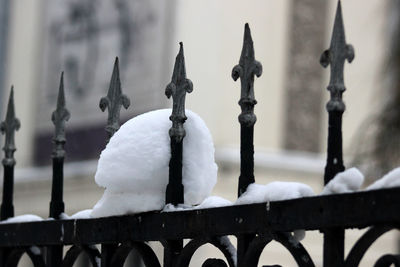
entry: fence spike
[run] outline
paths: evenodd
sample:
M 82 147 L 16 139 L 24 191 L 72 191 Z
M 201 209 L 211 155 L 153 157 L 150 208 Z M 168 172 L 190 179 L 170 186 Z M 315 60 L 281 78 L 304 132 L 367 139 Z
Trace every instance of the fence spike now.
M 20 121 L 15 117 L 14 96 L 14 90 L 12 85 L 7 109 L 6 120 L 1 123 L 0 128 L 1 133 L 5 135 L 5 144 L 3 148 L 5 153 L 5 157 L 2 162 L 4 166 L 14 166 L 16 162 L 13 155 L 16 150 L 15 143 L 15 133 L 20 127 Z
M 345 168 L 343 164 L 342 151 L 342 115 L 345 110 L 345 105 L 342 99 L 342 94 L 346 89 L 344 83 L 343 73 L 345 60 L 347 60 L 350 64 L 354 58 L 354 50 L 352 46 L 346 43 L 342 14 L 341 3 L 339 0 L 338 3 L 333 30 L 331 39 L 330 48 L 321 54 L 320 62 L 323 67 L 330 65 L 330 81 L 327 88 L 330 92 L 330 99 L 327 104 L 326 108 L 329 114 L 328 150 L 327 163 L 325 169 L 324 182 L 327 183 L 339 172 L 343 171 Z
M 13 198 L 14 176 L 14 167 L 16 163 L 14 156 L 14 152 L 16 151 L 15 142 L 15 133 L 20 127 L 20 121 L 15 117 L 14 96 L 14 91 L 13 86 L 11 88 L 7 110 L 6 119 L 0 125 L 0 132 L 5 135 L 5 144 L 3 148 L 5 155 L 4 159 L 2 161 L 4 168 L 3 193 L 3 197 L 1 207 L 0 209 L 1 211 L 0 219 L 3 220 L 14 216 Z
M 180 42 L 180 49 L 175 62 L 174 69 L 171 82 L 167 86 L 165 92 L 168 99 L 172 96 L 173 100 L 173 105 L 172 114 L 169 119 L 172 121 L 173 125 L 169 131 L 170 138 L 175 140 L 181 142 L 185 135 L 185 131 L 183 125 L 187 118 L 185 115 L 185 99 L 186 93 L 191 93 L 193 90 L 193 86 L 192 81 L 186 78 L 186 73 L 183 48 L 183 44 L 184 43 Z
M 108 117 L 106 129 L 108 136 L 107 143 L 120 126 L 119 122 L 120 118 L 120 111 L 122 105 L 126 110 L 130 105 L 130 100 L 127 96 L 122 93 L 120 77 L 119 70 L 119 61 L 118 57 L 116 57 L 113 70 L 109 88 L 108 92 L 106 97 L 102 97 L 99 104 L 100 109 L 104 112 L 107 107 L 108 109 Z
M 235 82 L 240 77 L 241 85 L 241 96 L 239 103 L 242 112 L 239 116 L 239 121 L 241 125 L 241 173 L 239 178 L 238 195 L 239 196 L 246 191 L 248 185 L 255 182 L 254 173 L 254 147 L 253 143 L 254 129 L 254 125 L 256 121 L 256 116 L 254 113 L 254 107 L 257 102 L 255 99 L 254 88 L 254 76 L 260 77 L 262 73 L 262 67 L 261 63 L 255 60 L 254 48 L 250 30 L 248 23 L 246 23 L 244 33 L 243 46 L 240 59 L 239 64 L 234 67 L 232 71 L 232 77 Z
M 340 0 L 338 2 L 331 40 L 330 48 L 321 54 L 320 62 L 323 67 L 330 65 L 330 80 L 327 88 L 330 92 L 330 99 L 326 106 L 329 116 L 327 159 L 324 176 L 324 183 L 327 184 L 338 173 L 344 171 L 342 147 L 342 116 L 346 106 L 342 100 L 342 93 L 346 90 L 343 77 L 344 65 L 346 58 L 349 63 L 354 59 L 354 48 L 350 45 L 346 44 L 345 37 L 342 14 L 341 4 Z M 345 232 L 343 228 L 338 227 L 324 230 L 323 263 L 324 266 L 342 266 L 344 263 L 344 248 Z
M 182 142 L 185 135 L 185 131 L 183 125 L 187 118 L 185 115 L 185 99 L 186 93 L 189 93 L 193 91 L 193 85 L 191 81 L 186 78 L 186 73 L 183 47 L 183 43 L 180 41 L 180 48 L 175 63 L 171 82 L 167 86 L 165 92 L 167 98 L 173 97 L 173 103 L 172 114 L 169 118 L 172 122 L 172 126 L 169 131 L 171 142 L 171 158 L 169 164 L 169 183 L 166 190 L 166 203 L 171 203 L 174 205 L 184 202 L 184 191 L 182 183 Z
M 60 215 L 63 213 L 65 208 L 63 200 L 63 170 L 65 153 L 64 146 L 66 142 L 65 131 L 65 122 L 69 120 L 70 114 L 66 107 L 64 87 L 64 73 L 61 72 L 60 82 L 56 109 L 52 114 L 52 121 L 55 126 L 55 130 L 53 140 L 54 146 L 52 155 L 53 161 L 52 189 L 50 205 L 50 217 L 56 219 L 60 219 Z M 62 261 L 63 247 L 61 246 L 48 246 L 46 253 L 46 261 L 49 266 L 60 266 Z
M 53 141 L 55 145 L 53 151 L 53 157 L 62 158 L 66 155 L 65 154 L 64 145 L 66 141 L 65 134 L 65 122 L 69 120 L 70 116 L 70 112 L 66 108 L 65 96 L 64 89 L 64 80 L 63 76 L 64 74 L 62 71 L 61 75 L 58 95 L 57 104 L 56 110 L 52 114 L 52 118 L 51 116 L 52 121 L 55 126 L 55 131 Z

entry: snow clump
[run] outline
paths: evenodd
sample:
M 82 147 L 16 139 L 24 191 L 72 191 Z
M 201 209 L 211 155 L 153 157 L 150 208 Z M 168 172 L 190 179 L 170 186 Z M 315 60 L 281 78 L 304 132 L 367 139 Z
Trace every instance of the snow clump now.
M 161 210 L 165 204 L 165 193 L 168 182 L 170 154 L 170 138 L 168 133 L 172 123 L 169 119 L 172 109 L 163 109 L 149 112 L 138 116 L 128 121 L 116 132 L 100 155 L 95 180 L 98 185 L 105 188 L 103 196 L 94 207 L 91 213 L 91 217 L 99 217 L 137 213 L 155 210 Z M 187 134 L 183 140 L 183 174 L 184 196 L 185 205 L 196 205 L 201 203 L 205 198 L 209 196 L 216 182 L 217 176 L 217 166 L 214 159 L 214 147 L 211 135 L 203 120 L 196 113 L 186 109 L 187 120 L 184 125 Z
M 7 219 L 0 222 L 0 224 L 14 223 L 18 223 L 31 222 L 41 221 L 44 219 L 39 216 L 32 214 L 24 214 L 26 215 L 21 215 L 13 217 L 11 217 Z
M 163 212 L 173 212 L 180 211 L 195 210 L 213 208 L 223 207 L 228 206 L 232 206 L 233 204 L 232 202 L 228 200 L 218 196 L 208 196 L 201 204 L 194 206 L 190 205 L 180 204 L 176 206 L 169 204 L 165 205 Z
M 322 192 L 321 195 L 337 194 L 344 193 L 354 192 L 359 190 L 362 185 L 364 181 L 364 176 L 358 169 L 354 167 L 334 175 L 336 176 L 332 180 L 327 183 Z
M 380 179 L 376 181 L 372 184 L 365 189 L 367 190 L 374 190 L 388 188 L 396 187 L 400 187 L 400 167 L 394 169 L 385 175 Z
M 272 201 L 278 201 L 298 198 L 307 197 L 315 195 L 311 187 L 305 184 L 294 182 L 285 182 L 275 181 L 265 185 L 261 185 L 253 183 L 248 186 L 246 191 L 239 197 L 235 203 L 235 205 L 251 204 L 256 203 L 260 203 Z

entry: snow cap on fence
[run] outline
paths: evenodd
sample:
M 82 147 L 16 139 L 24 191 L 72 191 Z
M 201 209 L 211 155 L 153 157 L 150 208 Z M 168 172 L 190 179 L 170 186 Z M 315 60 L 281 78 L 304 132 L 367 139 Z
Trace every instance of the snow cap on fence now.
M 168 166 L 170 158 L 170 140 L 168 132 L 171 125 L 169 118 L 172 109 L 164 109 L 145 113 L 128 121 L 117 131 L 101 154 L 99 161 L 95 178 L 97 184 L 106 188 L 103 196 L 95 206 L 92 213 L 92 217 L 98 217 L 136 213 L 153 210 L 161 210 L 165 204 L 165 191 L 168 180 Z M 185 124 L 186 136 L 183 140 L 183 183 L 185 190 L 185 204 L 193 205 L 201 203 L 211 192 L 216 182 L 217 172 L 217 166 L 214 160 L 214 147 L 211 135 L 203 120 L 193 112 L 186 110 L 187 120 Z

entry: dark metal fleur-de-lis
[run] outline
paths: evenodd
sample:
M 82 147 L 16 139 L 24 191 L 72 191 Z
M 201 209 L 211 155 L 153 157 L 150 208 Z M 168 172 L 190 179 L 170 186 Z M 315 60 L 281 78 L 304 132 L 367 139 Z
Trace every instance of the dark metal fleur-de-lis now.
M 2 134 L 5 134 L 5 144 L 3 148 L 5 153 L 5 157 L 2 162 L 4 166 L 15 166 L 14 152 L 16 151 L 15 142 L 15 131 L 20 128 L 20 121 L 15 117 L 14 98 L 14 91 L 12 85 L 7 109 L 6 119 L 0 125 L 0 130 Z
M 250 29 L 248 24 L 246 22 L 243 42 L 243 46 L 240 59 L 239 64 L 234 67 L 232 71 L 232 77 L 235 82 L 239 77 L 241 81 L 241 98 L 238 104 L 241 106 L 242 112 L 239 117 L 239 122 L 247 126 L 251 126 L 255 124 L 256 120 L 256 115 L 253 113 L 254 109 L 254 105 L 258 102 L 255 100 L 254 89 L 254 76 L 260 77 L 262 73 L 262 66 L 259 62 L 255 60 L 253 41 L 251 35 Z
M 239 64 L 234 67 L 232 71 L 232 77 L 235 82 L 240 77 L 241 85 L 241 97 L 239 101 L 239 104 L 241 108 L 241 113 L 239 116 L 239 121 L 241 125 L 241 132 L 240 157 L 241 157 L 239 182 L 238 189 L 238 197 L 247 190 L 248 185 L 255 182 L 254 173 L 254 147 L 253 143 L 254 129 L 254 125 L 256 121 L 256 116 L 254 113 L 254 107 L 257 102 L 255 99 L 254 90 L 254 76 L 260 77 L 262 73 L 262 65 L 257 61 L 255 59 L 254 47 L 249 26 L 246 22 L 245 27 L 242 51 L 240 57 Z
M 342 95 L 345 89 L 343 73 L 344 69 L 344 65 L 346 58 L 349 63 L 354 59 L 354 48 L 350 45 L 346 44 L 342 14 L 341 3 L 339 0 L 338 3 L 330 47 L 328 50 L 324 51 L 320 58 L 320 62 L 323 67 L 330 65 L 330 81 L 327 88 L 330 92 L 331 97 L 326 106 L 327 111 L 329 112 L 329 119 L 327 163 L 325 168 L 324 181 L 326 185 L 336 174 L 344 170 L 342 146 L 342 115 L 345 110 L 345 105 L 342 99 Z
M 52 121 L 55 126 L 55 130 L 54 134 L 53 141 L 55 145 L 53 151 L 53 157 L 63 158 L 65 154 L 64 147 L 66 141 L 65 134 L 65 122 L 69 120 L 70 114 L 66 107 L 65 95 L 64 90 L 64 80 L 63 78 L 64 74 L 62 71 L 61 75 L 58 95 L 57 104 L 56 110 L 52 114 L 52 118 L 51 116 Z
M 180 49 L 175 62 L 174 69 L 171 82 L 167 86 L 165 92 L 166 95 L 169 99 L 172 95 L 173 101 L 172 115 L 169 117 L 173 124 L 169 132 L 170 137 L 174 139 L 178 142 L 182 141 L 185 135 L 185 131 L 183 125 L 187 118 L 185 115 L 185 99 L 186 93 L 191 93 L 193 90 L 193 85 L 191 81 L 186 78 L 186 73 L 184 55 L 183 48 L 183 44 L 184 43 L 180 42 Z
M 108 116 L 107 125 L 105 129 L 108 134 L 108 138 L 107 142 L 119 128 L 120 126 L 119 122 L 121 105 L 126 109 L 130 106 L 130 101 L 128 97 L 122 93 L 120 77 L 119 72 L 119 62 L 118 57 L 116 57 L 113 71 L 108 92 L 106 97 L 101 98 L 99 105 L 100 109 L 104 112 L 107 107 L 108 109 Z
M 330 48 L 321 54 L 320 62 L 323 67 L 330 65 L 330 81 L 327 89 L 331 92 L 331 98 L 327 105 L 327 111 L 333 111 L 344 112 L 345 108 L 345 105 L 342 100 L 342 95 L 345 90 L 343 75 L 344 63 L 346 58 L 350 64 L 354 58 L 354 50 L 352 46 L 346 43 L 342 15 L 341 3 L 339 0 L 338 4 L 337 9 L 331 41 Z

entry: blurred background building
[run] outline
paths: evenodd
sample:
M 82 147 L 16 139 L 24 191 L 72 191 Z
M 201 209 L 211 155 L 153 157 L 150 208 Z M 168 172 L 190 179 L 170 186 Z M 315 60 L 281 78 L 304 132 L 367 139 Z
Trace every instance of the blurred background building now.
M 281 180 L 302 182 L 311 185 L 317 194 L 322 190 L 327 131 L 327 114 L 324 107 L 329 95 L 326 90 L 329 72 L 319 65 L 319 56 L 329 45 L 337 1 L 295 0 L 268 1 L 258 0 L 247 1 L 177 0 L 172 1 L 142 0 L 40 0 L 36 1 L 0 0 L 0 116 L 4 118 L 8 94 L 11 86 L 15 88 L 16 113 L 23 126 L 16 135 L 17 152 L 15 204 L 16 214 L 34 213 L 47 218 L 51 184 L 51 154 L 53 128 L 50 118 L 55 106 L 60 72 L 65 70 L 65 88 L 68 108 L 71 112 L 71 118 L 67 125 L 67 154 L 65 172 L 65 201 L 67 215 L 92 207 L 104 192 L 93 182 L 97 159 L 105 144 L 105 130 L 106 115 L 99 110 L 98 103 L 108 90 L 114 58 L 119 57 L 123 91 L 131 100 L 131 107 L 121 113 L 123 122 L 140 113 L 170 105 L 163 92 L 170 80 L 179 40 L 184 43 L 187 75 L 193 82 L 194 90 L 187 98 L 186 107 L 198 113 L 206 122 L 213 136 L 219 168 L 219 179 L 214 193 L 233 201 L 236 197 L 239 156 L 239 125 L 238 121 L 240 88 L 230 77 L 231 69 L 238 62 L 242 45 L 244 23 L 249 22 L 254 42 L 256 57 L 263 65 L 263 74 L 255 83 L 256 105 L 255 110 L 258 120 L 255 126 L 255 169 L 257 183 Z M 345 84 L 348 90 L 343 94 L 347 109 L 343 117 L 344 158 L 346 167 L 356 166 L 362 170 L 370 182 L 400 164 L 400 6 L 397 0 L 344 0 L 342 4 L 347 42 L 354 46 L 356 57 L 353 63 L 345 65 Z M 397 249 L 396 234 L 390 233 L 383 237 L 366 256 L 362 266 L 371 266 L 379 254 Z M 263 263 L 294 264 L 288 253 L 278 246 L 268 246 L 263 255 Z M 310 232 L 304 242 L 315 260 L 322 254 L 322 235 Z M 360 231 L 348 231 L 348 250 L 360 234 Z M 208 255 L 210 248 L 203 248 L 198 255 Z M 192 266 L 201 266 L 197 261 Z

